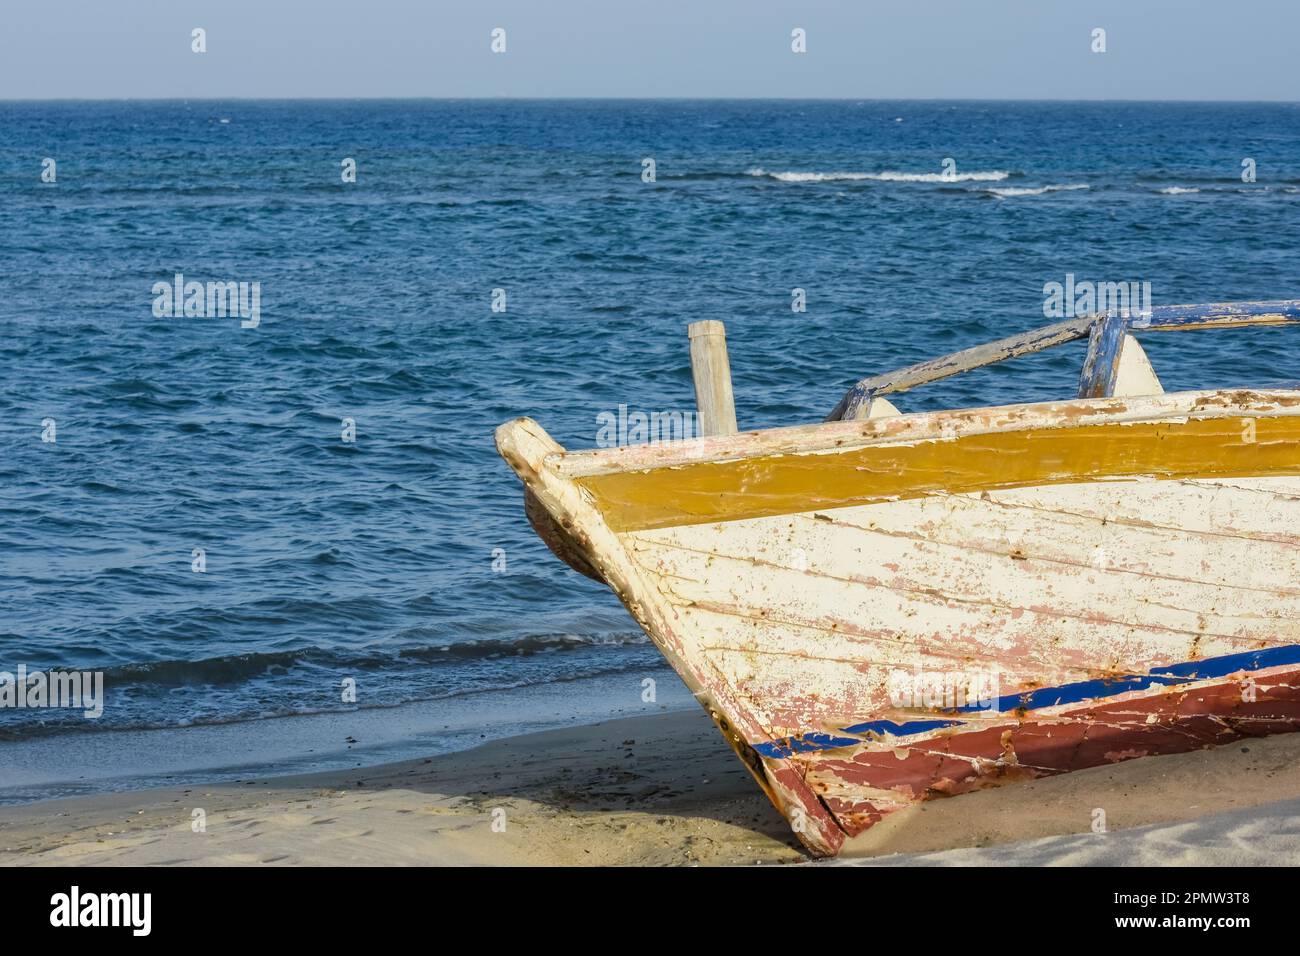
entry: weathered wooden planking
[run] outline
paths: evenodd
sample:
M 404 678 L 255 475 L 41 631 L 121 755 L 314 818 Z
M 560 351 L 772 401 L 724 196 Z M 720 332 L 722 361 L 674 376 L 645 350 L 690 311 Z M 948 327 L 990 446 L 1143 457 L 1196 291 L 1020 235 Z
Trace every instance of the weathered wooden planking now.
M 707 657 L 726 651 L 763 679 L 768 692 L 753 704 L 778 717 L 781 727 L 798 725 L 798 715 L 790 709 L 813 693 L 827 715 L 864 718 L 889 705 L 882 699 L 870 699 L 853 690 L 869 677 L 884 682 L 892 670 L 910 671 L 915 665 L 939 672 L 975 669 L 997 676 L 1010 690 L 1095 679 L 1111 673 L 1140 672 L 1168 663 L 1276 646 L 1292 628 L 1268 628 L 1258 621 L 1244 621 L 1235 637 L 1196 632 L 1194 626 L 1176 629 L 1154 623 L 1160 613 L 1131 624 L 1117 619 L 1125 610 L 1093 616 L 1052 608 L 1004 608 L 973 602 L 962 603 L 895 589 L 869 589 L 841 579 L 764 570 L 759 588 L 730 597 L 716 596 L 706 584 L 684 586 L 672 581 L 666 595 L 681 607 L 681 619 L 704 631 L 699 650 Z M 761 613 L 749 607 L 756 595 L 786 602 Z M 733 563 L 714 561 L 714 579 L 733 573 Z M 823 668 L 818 684 L 808 684 L 809 668 Z M 785 598 L 795 589 L 805 596 L 801 605 Z M 719 667 L 723 677 L 734 684 L 736 673 Z M 1166 620 L 1182 617 L 1166 611 Z M 889 608 L 900 609 L 890 621 Z M 1222 619 L 1206 623 L 1222 627 Z
M 1300 471 L 1300 415 L 1252 415 L 1247 422 L 1217 417 L 1156 418 L 1148 421 L 973 433 L 935 441 L 847 446 L 837 454 L 762 455 L 641 472 L 610 473 L 578 480 L 614 531 L 623 531 L 824 510 L 895 499 L 920 497 L 940 491 L 967 492 L 1071 482 L 1125 479 L 1293 475 Z
M 1009 553 L 969 552 L 948 545 L 910 541 L 859 527 L 818 520 L 790 523 L 769 519 L 636 534 L 632 551 L 689 623 L 699 651 L 716 661 L 721 654 L 741 671 L 719 668 L 741 696 L 757 699 L 778 731 L 796 725 L 802 715 L 819 720 L 847 713 L 864 713 L 884 702 L 862 698 L 865 670 L 878 673 L 927 661 L 926 667 L 990 666 L 1032 687 L 1111 672 L 1143 671 L 1169 661 L 1236 653 L 1300 640 L 1300 596 L 1281 585 L 1294 582 L 1286 568 L 1273 569 L 1275 589 L 1246 590 L 1103 569 L 1012 558 Z M 880 514 L 914 502 L 850 509 L 856 521 L 876 520 Z M 1252 543 L 1238 540 L 1237 561 L 1247 560 Z M 805 696 L 814 685 L 823 709 L 811 708 Z M 1174 488 L 1154 486 L 1152 493 L 1177 493 Z
M 705 628 L 715 641 L 700 648 L 699 655 L 746 705 L 765 733 L 749 742 L 756 744 L 795 735 L 841 728 L 880 718 L 935 717 L 933 711 L 898 711 L 889 698 L 889 681 L 919 668 L 930 674 L 969 674 L 975 671 L 989 674 L 1007 694 L 1038 686 L 1053 686 L 1096 679 L 1099 672 L 1095 667 L 1065 667 L 1024 657 L 1008 659 L 1002 654 L 982 655 L 951 653 L 936 636 L 927 652 L 903 647 L 900 639 L 893 642 L 892 657 L 864 658 L 861 647 L 842 631 L 779 620 L 743 618 L 716 607 L 692 605 L 680 612 L 684 625 Z M 963 649 L 964 642 L 954 639 L 952 651 Z M 1001 623 L 990 613 L 990 623 Z
M 1107 624 L 1199 638 L 1217 636 L 1268 643 L 1300 641 L 1300 580 L 1296 576 L 1299 554 L 1267 571 L 1269 579 L 1247 587 L 1128 570 L 1112 564 L 1109 554 L 1122 555 L 1142 539 L 1125 528 L 1082 529 L 1065 524 L 1049 533 L 1050 549 L 1069 560 L 1043 560 L 1013 525 L 999 544 L 991 522 L 982 528 L 953 530 L 946 541 L 880 529 L 882 524 L 905 525 L 915 501 L 846 509 L 826 519 L 766 519 L 638 533 L 634 551 L 639 562 L 657 559 L 665 572 L 688 580 L 666 584 L 676 594 L 736 600 L 740 605 L 778 583 L 789 590 L 771 591 L 781 614 L 800 612 L 808 623 L 844 617 L 856 625 L 891 635 L 915 631 L 918 641 L 934 631 L 956 632 L 956 616 L 937 622 L 933 616 L 971 610 L 982 618 L 985 607 L 1043 619 L 1035 626 L 1066 627 Z M 1208 552 L 1237 563 L 1258 559 L 1249 540 L 1203 539 L 1186 541 L 1185 560 L 1204 563 Z M 838 591 L 824 600 L 814 592 L 823 578 L 848 586 L 853 598 Z M 847 605 L 826 606 L 832 600 L 857 602 L 851 615 Z M 1150 488 L 1148 494 L 1176 494 L 1175 489 Z M 1130 669 L 1144 662 L 1132 658 L 1118 665 Z M 1168 646 L 1158 645 L 1153 651 L 1167 659 Z M 1224 645 L 1224 653 L 1248 648 Z
M 1264 539 L 1246 525 L 1273 525 L 1275 512 L 1268 505 L 1250 501 L 1260 493 L 1251 489 L 1233 489 L 1237 503 L 1226 512 L 1234 527 L 1217 526 L 1213 533 L 1120 521 L 1111 516 L 1085 516 L 1059 510 L 1024 507 L 986 495 L 939 495 L 861 511 L 847 509 L 832 516 L 835 523 L 864 524 L 872 530 L 913 541 L 948 545 L 995 554 L 1013 553 L 1020 559 L 1085 569 L 1102 565 L 1117 572 L 1190 582 L 1253 589 L 1253 567 L 1259 565 L 1269 593 L 1284 581 L 1283 593 L 1300 594 L 1300 536 L 1293 545 Z M 1089 486 L 1059 486 L 1071 494 L 1044 495 L 1058 507 L 1074 507 L 1087 498 Z M 1151 505 L 1150 498 L 1125 489 L 1135 511 Z M 1299 500 L 1287 511 L 1300 528 Z M 1248 549 L 1252 566 L 1243 569 L 1238 563 Z M 1200 501 L 1201 496 L 1191 489 L 1182 499 Z
M 766 662 L 765 672 L 772 675 L 791 674 L 794 669 L 812 665 L 833 667 L 845 679 L 885 682 L 891 669 L 909 670 L 919 665 L 929 670 L 946 671 L 973 668 L 998 671 L 1011 684 L 1092 679 L 1097 676 L 1096 655 L 1076 648 L 1061 648 L 1041 638 L 1045 626 L 1058 623 L 1055 617 L 1033 613 L 1017 618 L 1013 611 L 987 607 L 945 606 L 939 601 L 907 600 L 885 592 L 869 603 L 869 612 L 884 618 L 883 608 L 894 602 L 913 614 L 924 613 L 935 629 L 921 636 L 913 646 L 904 642 L 911 632 L 901 628 L 875 628 L 853 621 L 847 611 L 867 603 L 851 585 L 827 579 L 818 590 L 823 594 L 842 595 L 846 603 L 843 615 L 812 621 L 798 607 L 758 612 L 736 601 L 688 599 L 680 588 L 665 594 L 682 624 L 702 629 L 697 649 L 704 656 L 722 652 L 741 654 L 752 668 Z M 787 681 L 790 691 L 751 704 L 756 708 L 780 709 L 794 696 L 814 693 L 831 715 L 863 718 L 885 702 L 835 692 L 839 678 L 824 685 L 809 685 L 801 679 Z M 995 641 L 1029 649 L 1016 658 L 988 638 L 994 631 L 1002 632 Z M 945 621 L 955 622 L 953 631 L 940 631 Z M 1040 638 L 1033 642 L 1035 627 Z
M 1235 478 L 1229 481 L 1187 480 L 1188 493 L 1178 501 L 1143 500 L 1132 498 L 1127 483 L 1095 483 L 1080 486 L 1066 503 L 1048 489 L 1036 488 L 1002 489 L 988 492 L 989 499 L 997 503 L 1035 509 L 1047 515 L 1067 514 L 1120 524 L 1129 524 L 1195 534 L 1238 537 L 1300 547 L 1300 527 L 1287 523 L 1285 511 L 1297 482 L 1295 478 L 1278 477 L 1262 479 Z M 1221 495 L 1217 489 L 1222 484 L 1261 498 L 1259 505 L 1243 512 L 1236 504 L 1234 498 Z M 1249 575 L 1253 567 L 1238 567 L 1237 571 Z
M 641 444 L 555 454 L 547 464 L 564 478 L 572 479 L 654 469 L 670 469 L 751 457 L 838 452 L 862 446 L 949 440 L 975 434 L 1136 422 L 1191 415 L 1200 418 L 1238 418 L 1259 415 L 1300 416 L 1300 389 L 1235 389 L 1170 393 L 1157 396 L 1064 401 L 915 413 L 862 420 L 786 427 L 739 434 L 657 444 Z

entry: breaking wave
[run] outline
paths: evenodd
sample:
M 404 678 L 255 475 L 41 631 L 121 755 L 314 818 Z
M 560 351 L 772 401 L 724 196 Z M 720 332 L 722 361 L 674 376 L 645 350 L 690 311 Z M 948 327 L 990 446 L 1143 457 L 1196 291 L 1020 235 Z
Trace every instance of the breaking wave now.
M 856 172 L 800 172 L 796 171 L 772 172 L 758 167 L 747 171 L 747 175 L 770 178 L 778 181 L 794 183 L 811 182 L 866 181 L 917 183 L 993 182 L 1006 180 L 1012 174 L 1001 170 L 968 172 L 949 175 L 944 173 L 913 173 L 893 171 L 884 171 L 876 173 Z
M 240 722 L 286 716 L 379 708 L 550 684 L 656 666 L 661 659 L 647 636 L 639 632 L 529 634 L 510 640 L 467 640 L 366 652 L 314 647 L 279 652 L 235 654 L 196 660 L 163 660 L 104 668 L 105 716 L 89 725 L 75 709 L 0 709 L 0 742 L 89 730 L 135 730 Z M 343 676 L 368 689 L 355 703 L 343 706 L 338 690 Z M 511 667 L 501 667 L 500 660 L 512 658 Z
M 1008 198 L 1026 196 L 1035 196 L 1055 192 L 1067 191 L 1086 190 L 1091 187 L 1087 184 L 1061 184 L 1038 187 L 1017 187 L 989 188 L 986 192 L 999 198 Z
M 473 640 L 400 648 L 388 652 L 350 653 L 313 647 L 291 651 L 239 654 L 191 661 L 169 660 L 131 664 L 105 669 L 107 681 L 169 685 L 234 683 L 275 670 L 298 666 L 316 666 L 363 673 L 397 664 L 403 660 L 441 661 L 486 659 L 560 652 L 583 648 L 649 645 L 649 639 L 642 633 L 621 633 L 524 635 L 510 640 Z

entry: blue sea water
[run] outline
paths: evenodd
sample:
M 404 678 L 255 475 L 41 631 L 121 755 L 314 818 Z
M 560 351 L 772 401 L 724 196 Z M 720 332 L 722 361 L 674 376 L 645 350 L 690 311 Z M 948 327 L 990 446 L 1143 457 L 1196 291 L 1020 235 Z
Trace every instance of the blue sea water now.
M 675 681 L 613 596 L 557 562 L 526 526 L 518 484 L 492 448 L 494 426 L 529 413 L 569 448 L 595 445 L 601 413 L 692 409 L 686 322 L 724 319 L 743 429 L 819 421 L 856 378 L 1043 324 L 1045 282 L 1150 281 L 1155 303 L 1300 297 L 1300 104 L 696 101 L 0 102 L 0 668 L 104 670 L 109 704 L 97 722 L 64 711 L 0 710 L 0 773 L 6 744 L 153 728 L 243 725 L 251 736 L 288 714 L 334 714 L 443 701 L 452 709 L 511 692 L 623 676 L 633 695 L 645 675 Z M 1300 379 L 1296 329 L 1151 336 L 1144 343 L 1169 389 Z M 905 410 L 1057 398 L 1073 393 L 1083 352 L 1080 344 L 930 386 L 898 398 Z M 192 280 L 260 282 L 261 325 L 244 329 L 235 317 L 155 317 L 152 288 L 179 273 Z M 357 681 L 357 703 L 340 699 L 343 679 Z M 342 182 L 342 159 L 356 159 L 356 183 Z M 41 182 L 44 158 L 56 160 L 57 182 Z M 792 289 L 806 290 L 806 312 L 791 311 Z M 1242 182 L 1243 159 L 1255 160 L 1257 182 Z M 506 290 L 506 311 L 492 311 L 494 289 Z M 343 419 L 355 421 L 356 442 L 342 441 Z M 204 550 L 207 571 L 192 571 L 194 549 Z

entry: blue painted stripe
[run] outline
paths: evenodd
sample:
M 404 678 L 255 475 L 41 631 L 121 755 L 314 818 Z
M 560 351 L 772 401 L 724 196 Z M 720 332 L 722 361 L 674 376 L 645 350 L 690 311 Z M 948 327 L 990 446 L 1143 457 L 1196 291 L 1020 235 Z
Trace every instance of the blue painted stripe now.
M 840 737 L 824 733 L 809 733 L 801 736 L 788 738 L 784 740 L 754 745 L 754 749 L 763 756 L 784 759 L 798 753 L 811 752 L 861 744 L 861 739 Z
M 872 733 L 890 733 L 896 736 L 908 735 L 957 725 L 963 722 L 954 720 L 927 720 L 898 723 L 888 720 L 876 720 L 855 725 L 842 729 L 847 733 L 861 734 Z
M 1028 710 L 1100 700 L 1126 693 L 1223 677 L 1239 672 L 1300 663 L 1300 645 L 1288 645 L 1154 668 L 1145 675 L 1122 675 L 1111 678 L 1079 682 L 998 698 L 998 711 L 1003 713 L 1023 709 Z M 860 737 L 843 737 L 825 733 L 812 733 L 753 746 L 762 756 L 783 759 L 796 754 L 857 745 L 862 742 Z M 898 723 L 888 720 L 869 721 L 843 728 L 842 733 L 862 735 L 869 734 L 907 736 L 966 724 L 958 720 L 931 719 Z M 988 710 L 977 703 L 954 709 L 953 713 L 973 713 Z
M 1154 669 L 1150 673 L 1176 675 L 1198 680 L 1225 676 L 1240 670 L 1252 670 L 1300 662 L 1300 645 L 1289 645 L 1198 661 L 1172 665 Z

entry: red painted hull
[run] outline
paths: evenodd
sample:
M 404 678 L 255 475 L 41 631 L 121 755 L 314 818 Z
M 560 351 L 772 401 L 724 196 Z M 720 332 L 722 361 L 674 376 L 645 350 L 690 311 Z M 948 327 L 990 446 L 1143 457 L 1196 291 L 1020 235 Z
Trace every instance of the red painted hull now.
M 806 784 L 848 837 L 864 831 L 888 813 L 922 800 L 965 793 L 979 788 L 1106 765 L 1138 757 L 1186 752 L 1240 740 L 1300 729 L 1300 667 L 1291 666 L 1253 672 L 1248 683 L 1245 675 L 1210 684 L 1185 685 L 1157 692 L 1026 715 L 1017 723 L 997 722 L 994 726 L 954 729 L 902 744 L 828 750 L 767 763 L 801 765 Z M 853 790 L 887 792 L 888 798 L 853 798 Z

